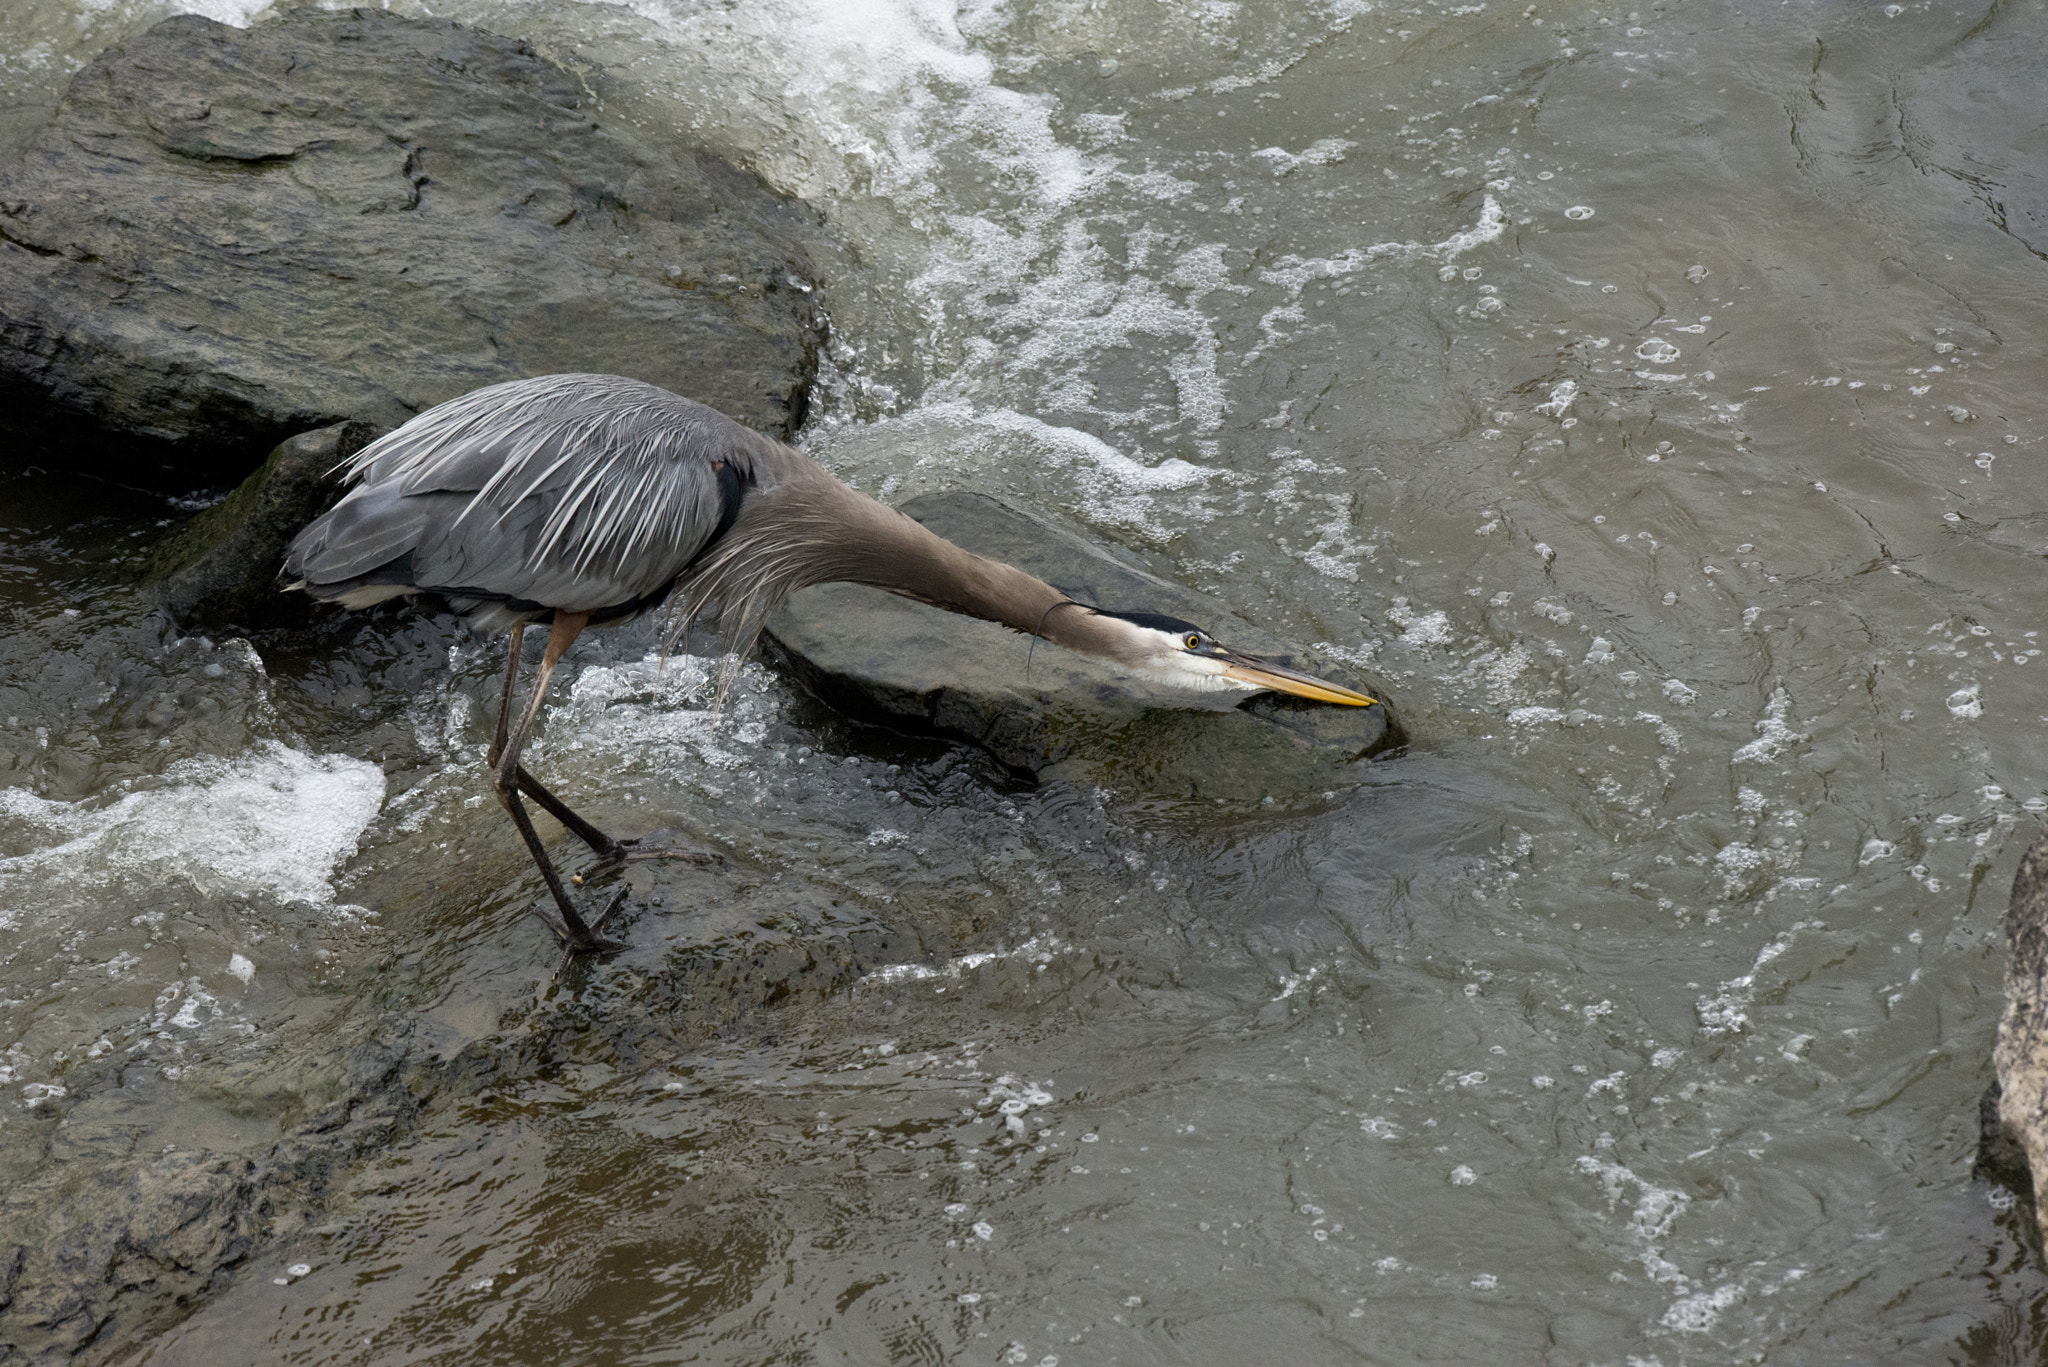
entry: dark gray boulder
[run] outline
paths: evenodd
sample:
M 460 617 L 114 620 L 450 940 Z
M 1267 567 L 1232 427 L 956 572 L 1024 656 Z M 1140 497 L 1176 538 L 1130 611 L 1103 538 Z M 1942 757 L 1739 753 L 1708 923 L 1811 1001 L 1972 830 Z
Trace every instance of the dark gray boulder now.
M 194 470 L 240 473 L 289 435 L 354 419 L 388 430 L 423 408 L 486 384 L 532 374 L 583 370 L 625 374 L 689 394 L 760 430 L 787 436 L 802 420 L 822 326 L 805 245 L 819 225 L 815 213 L 714 156 L 671 143 L 643 142 L 599 120 L 596 72 L 567 70 L 517 39 L 379 12 L 305 10 L 241 30 L 189 15 L 168 19 L 80 71 L 51 121 L 0 175 L 0 423 L 43 438 L 114 431 Z
M 1010 767 L 1042 777 L 1061 775 L 1124 783 L 1156 795 L 1230 799 L 1298 797 L 1355 775 L 1354 764 L 1402 742 L 1399 724 L 1385 703 L 1368 708 L 1329 705 L 1271 695 L 1197 694 L 1121 674 L 1108 666 L 1003 629 L 862 586 L 832 583 L 796 593 L 767 624 L 770 649 L 814 694 L 844 712 L 902 729 L 970 741 Z M 1290 662 L 1384 700 L 1379 686 L 1342 665 L 1308 660 L 1211 597 L 1155 577 L 1072 535 L 979 495 L 949 492 L 912 499 L 901 510 L 960 546 L 1023 568 L 1087 604 L 1171 614 L 1199 624 L 1233 647 Z
M 146 571 L 149 594 L 183 626 L 266 626 L 302 617 L 307 605 L 302 596 L 281 594 L 277 578 L 287 546 L 295 531 L 333 505 L 344 489 L 338 465 L 369 442 L 374 434 L 368 424 L 352 421 L 305 433 L 283 442 L 227 499 L 193 516 L 155 549 Z

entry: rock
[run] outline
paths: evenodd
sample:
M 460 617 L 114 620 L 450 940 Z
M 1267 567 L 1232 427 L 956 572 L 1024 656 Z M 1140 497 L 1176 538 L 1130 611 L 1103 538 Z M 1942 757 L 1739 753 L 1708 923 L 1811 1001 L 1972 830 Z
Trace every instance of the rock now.
M 364 423 L 348 422 L 301 434 L 277 446 L 262 466 L 222 502 L 195 515 L 156 548 L 146 573 L 152 594 L 182 626 L 258 626 L 289 620 L 305 612 L 304 596 L 281 594 L 277 578 L 288 542 L 298 529 L 333 505 L 345 487 L 337 466 L 373 439 L 374 430 Z
M 767 625 L 770 648 L 812 692 L 844 712 L 894 727 L 970 741 L 1011 767 L 1043 778 L 1063 774 L 1133 785 L 1151 794 L 1209 798 L 1289 797 L 1323 789 L 1352 773 L 1350 765 L 1401 743 L 1402 732 L 1387 706 L 1347 707 L 1263 694 L 1197 694 L 1125 675 L 1104 664 L 1001 628 L 865 587 L 833 583 L 795 593 Z M 1025 569 L 1087 604 L 1171 614 L 1196 623 L 1233 647 L 1285 661 L 1300 654 L 1213 599 L 1121 563 L 1096 546 L 982 496 L 949 492 L 912 499 L 902 510 L 956 544 Z M 1303 667 L 1383 699 L 1384 693 L 1343 666 L 1317 661 Z
M 411 1050 L 411 1018 L 398 1012 L 380 1021 L 371 1038 L 338 1049 L 331 1063 L 273 1083 L 340 1092 L 320 1110 L 298 1118 L 264 1153 L 159 1147 L 155 1141 L 178 1131 L 181 1108 L 173 1101 L 168 1112 L 111 1091 L 77 1085 L 58 1132 L 67 1138 L 39 1169 L 0 1188 L 0 1367 L 120 1360 L 234 1281 L 260 1247 L 300 1229 L 353 1167 L 412 1130 L 421 1107 L 413 1091 L 430 1094 L 454 1080 L 449 1064 Z M 237 1105 L 249 1104 L 249 1088 L 232 1088 Z M 261 1129 L 245 1111 L 240 1123 Z
M 1994 1055 L 1996 1082 L 1983 1125 L 1984 1141 L 1980 1150 L 1979 1171 L 2009 1183 L 2030 1197 L 2042 1190 L 2048 1174 L 2048 833 L 2041 835 L 2023 855 L 2015 878 L 2005 920 L 2008 959 L 2005 974 L 2006 1009 L 2001 1020 Z M 2024 1167 L 2014 1161 L 2013 1146 L 2024 1156 Z M 2031 1191 L 2020 1183 L 2030 1173 Z
M 0 169 L 0 413 L 19 435 L 46 441 L 114 431 L 193 472 L 239 474 L 289 435 L 351 419 L 389 430 L 423 408 L 489 383 L 540 373 L 584 370 L 628 374 L 693 396 L 759 429 L 786 437 L 802 420 L 822 328 L 805 243 L 818 228 L 816 213 L 706 152 L 635 138 L 598 120 L 597 72 L 567 70 L 524 43 L 453 24 L 377 12 L 299 10 L 243 31 L 188 14 L 166 20 L 87 66 L 19 161 Z
M 57 1200 L 44 1191 L 10 1191 L 1 1206 L 9 1233 L 0 1255 L 0 1362 L 60 1363 L 95 1341 L 137 1339 L 157 1316 L 218 1286 L 221 1277 L 255 1248 L 265 1224 L 255 1205 L 254 1165 L 239 1157 L 174 1152 L 55 1177 L 71 1179 Z

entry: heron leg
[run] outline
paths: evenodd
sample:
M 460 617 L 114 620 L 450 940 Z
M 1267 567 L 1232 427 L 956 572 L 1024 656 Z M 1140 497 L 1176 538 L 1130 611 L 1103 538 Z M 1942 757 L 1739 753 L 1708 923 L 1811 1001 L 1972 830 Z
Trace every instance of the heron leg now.
M 487 754 L 488 763 L 495 770 L 506 746 L 509 722 L 514 703 L 522 642 L 525 624 L 517 621 L 511 628 L 508 640 L 508 664 L 493 738 Z
M 611 837 L 583 819 L 522 767 L 516 773 L 519 789 L 585 842 L 597 857 L 592 864 L 570 878 L 579 886 L 614 874 L 628 862 L 657 859 L 675 859 L 699 865 L 710 865 L 718 862 L 718 856 L 706 853 L 657 847 L 637 848 L 637 839 Z
M 705 865 L 717 862 L 716 856 L 694 852 L 634 848 L 636 841 L 615 839 L 582 818 L 526 770 L 515 764 L 514 775 L 519 791 L 536 802 L 591 849 L 597 857 L 596 863 L 572 878 L 578 885 L 613 873 L 631 860 L 670 858 Z M 496 770 L 507 747 L 509 719 L 514 705 L 523 623 L 513 625 L 510 638 L 508 667 L 495 734 L 488 753 L 488 762 Z
M 517 721 L 508 728 L 506 720 L 515 691 L 521 631 L 513 629 L 504 702 L 490 754 L 494 772 L 494 793 L 513 820 L 541 872 L 560 913 L 559 920 L 536 911 L 561 938 L 570 954 L 592 950 L 622 947 L 620 942 L 601 936 L 576 910 L 521 801 L 519 756 L 560 657 L 588 621 L 588 614 L 559 613 L 555 616 L 536 683 Z M 600 928 L 619 904 L 616 898 L 597 923 Z M 550 798 L 550 808 L 561 805 Z

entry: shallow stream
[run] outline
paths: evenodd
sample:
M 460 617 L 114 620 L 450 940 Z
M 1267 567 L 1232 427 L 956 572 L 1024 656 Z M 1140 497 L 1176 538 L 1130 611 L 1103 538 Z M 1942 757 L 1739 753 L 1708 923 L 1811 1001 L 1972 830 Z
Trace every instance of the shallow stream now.
M 138 607 L 112 567 L 211 492 L 120 491 L 10 458 L 0 492 L 0 1179 L 27 1183 L 111 1156 L 188 1148 L 255 1155 L 346 1090 L 350 1051 L 381 1041 L 443 1067 L 415 1118 L 138 1361 L 346 1363 L 1895 1363 L 2036 1361 L 2048 1346 L 2048 1289 L 2008 1194 L 1970 1176 L 1999 1009 L 2004 891 L 2048 804 L 2047 195 L 2039 4 L 1479 3 L 1247 0 L 448 1 L 404 6 L 513 33 L 606 68 L 608 116 L 708 143 L 825 210 L 839 245 L 819 265 L 834 336 L 805 448 L 878 497 L 971 488 L 1035 510 L 1388 681 L 1414 742 L 1331 792 L 1225 802 L 1017 780 L 972 751 L 848 724 L 758 664 L 714 713 L 702 658 L 655 666 L 644 627 L 578 644 L 531 764 L 603 826 L 718 851 L 723 865 L 634 869 L 628 950 L 548 987 L 556 949 L 527 908 L 542 889 L 483 778 L 501 647 L 452 619 L 396 610 L 257 641 L 182 638 Z M 261 23 L 257 3 L 24 0 L 0 15 L 0 140 L 21 135 L 98 49 L 181 7 Z

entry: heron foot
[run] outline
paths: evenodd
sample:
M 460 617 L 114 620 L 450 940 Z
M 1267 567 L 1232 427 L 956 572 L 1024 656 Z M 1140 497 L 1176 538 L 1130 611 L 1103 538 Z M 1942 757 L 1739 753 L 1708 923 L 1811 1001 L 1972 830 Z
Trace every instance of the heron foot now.
M 532 908 L 532 913 L 552 930 L 565 947 L 564 968 L 578 954 L 596 952 L 612 952 L 628 947 L 625 942 L 602 934 L 602 929 L 627 898 L 629 889 L 620 889 L 601 914 L 585 928 L 573 927 L 544 907 L 537 905 Z
M 579 873 L 572 875 L 572 881 L 579 886 L 591 884 L 614 875 L 630 862 L 659 859 L 679 860 L 701 866 L 709 866 L 722 861 L 714 854 L 652 846 L 639 848 L 637 839 L 614 840 L 609 849 L 599 850 L 593 862 Z

